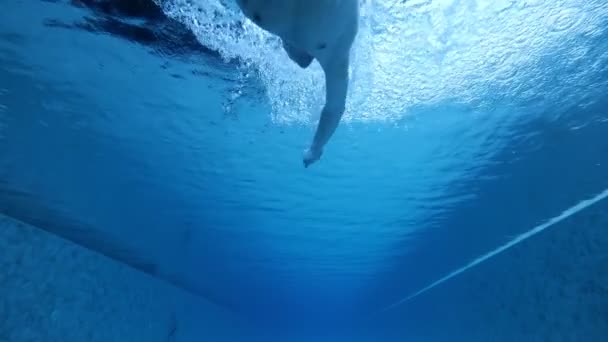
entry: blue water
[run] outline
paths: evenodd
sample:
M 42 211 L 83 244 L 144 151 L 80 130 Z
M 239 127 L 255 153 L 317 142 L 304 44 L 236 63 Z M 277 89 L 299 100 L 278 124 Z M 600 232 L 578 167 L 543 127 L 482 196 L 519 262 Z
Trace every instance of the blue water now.
M 27 0 L 2 2 L 0 25 L 0 212 L 86 246 L 224 306 L 253 322 L 265 336 L 332 336 L 333 340 L 351 341 L 369 335 L 385 341 L 434 340 L 471 341 L 463 325 L 472 299 L 457 292 L 468 286 L 457 279 L 476 270 L 477 265 L 408 301 L 404 298 L 588 199 L 595 199 L 586 210 L 608 212 L 603 194 L 608 187 L 608 7 L 603 1 L 405 1 L 364 1 L 363 22 L 355 52 L 353 88 L 345 120 L 318 164 L 305 170 L 300 156 L 312 135 L 319 104 L 319 69 L 296 70 L 270 39 L 218 2 L 140 2 Z M 539 234 L 537 246 L 558 227 L 557 223 Z M 247 27 L 244 34 L 228 24 Z M 600 341 L 596 330 L 587 340 Z

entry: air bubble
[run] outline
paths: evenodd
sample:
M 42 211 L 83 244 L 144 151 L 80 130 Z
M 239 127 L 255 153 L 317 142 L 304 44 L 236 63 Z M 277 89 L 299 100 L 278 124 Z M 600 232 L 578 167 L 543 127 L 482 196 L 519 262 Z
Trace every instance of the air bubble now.
M 575 0 L 553 1 L 528 0 L 519 5 L 512 1 L 482 4 L 458 1 L 450 2 L 449 11 L 432 1 L 422 0 L 411 1 L 388 0 L 384 1 L 364 1 L 359 33 L 353 47 L 352 78 L 348 96 L 346 121 L 390 121 L 403 119 L 409 108 L 434 105 L 445 101 L 462 100 L 483 104 L 495 98 L 496 84 L 513 91 L 502 98 L 509 101 L 530 101 L 529 93 L 517 91 L 528 88 L 539 92 L 534 98 L 554 98 L 564 101 L 575 101 L 581 89 L 587 88 L 598 68 L 593 66 L 596 61 L 584 56 L 576 69 L 543 62 L 542 57 L 565 51 L 582 52 L 599 43 L 605 29 L 604 18 L 608 17 L 608 6 L 603 5 L 604 0 Z M 189 26 L 204 45 L 218 51 L 225 60 L 241 60 L 243 69 L 254 71 L 262 83 L 272 111 L 269 115 L 276 124 L 311 123 L 324 99 L 324 76 L 316 61 L 308 69 L 302 70 L 290 61 L 282 49 L 279 39 L 263 31 L 236 9 L 218 0 L 162 0 L 162 7 L 167 14 Z M 440 18 L 441 35 L 434 31 L 429 18 Z M 567 84 L 556 84 L 551 76 L 561 72 L 560 79 L 569 79 Z M 578 39 L 579 32 L 594 32 L 588 39 Z M 559 63 L 567 63 L 568 55 L 563 58 L 551 58 Z M 494 61 L 488 61 L 488 56 L 496 56 Z M 233 95 L 227 94 L 228 105 Z

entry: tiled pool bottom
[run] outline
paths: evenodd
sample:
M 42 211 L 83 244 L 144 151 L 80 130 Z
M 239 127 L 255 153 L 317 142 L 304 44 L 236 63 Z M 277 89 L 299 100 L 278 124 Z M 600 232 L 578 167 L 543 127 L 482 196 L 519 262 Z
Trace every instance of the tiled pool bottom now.
M 385 318 L 389 326 L 380 328 L 388 333 L 386 338 L 359 339 L 366 342 L 448 342 L 508 342 L 552 342 L 569 341 L 608 342 L 608 201 L 604 200 L 532 238 L 437 287 L 412 301 L 402 305 Z M 124 342 L 259 341 L 249 335 L 239 320 L 220 308 L 128 267 L 42 231 L 0 216 L 0 342 L 56 341 L 67 342 L 85 341 Z M 263 342 L 292 341 L 296 339 L 264 338 Z M 353 342 L 353 339 L 337 340 L 331 342 Z
M 0 215 L 0 342 L 58 341 L 65 342 L 113 342 L 144 341 L 148 342 L 199 341 L 241 341 L 243 334 L 239 321 L 229 313 L 214 305 L 105 257 L 37 229 Z
M 410 335 L 420 336 L 419 341 L 532 342 L 608 342 L 608 200 L 605 199 L 527 240 L 446 282 L 394 310 L 390 316 L 396 317 L 397 336 Z

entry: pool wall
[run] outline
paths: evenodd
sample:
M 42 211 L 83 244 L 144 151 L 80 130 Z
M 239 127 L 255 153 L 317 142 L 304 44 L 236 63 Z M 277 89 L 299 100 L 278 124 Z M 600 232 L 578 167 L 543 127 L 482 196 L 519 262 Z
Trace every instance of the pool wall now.
M 31 226 L 0 215 L 0 342 L 55 341 L 69 342 L 74 341 L 144 341 L 148 342 L 197 341 L 247 341 L 246 324 L 238 316 L 200 298 L 189 294 L 164 282 L 68 241 Z

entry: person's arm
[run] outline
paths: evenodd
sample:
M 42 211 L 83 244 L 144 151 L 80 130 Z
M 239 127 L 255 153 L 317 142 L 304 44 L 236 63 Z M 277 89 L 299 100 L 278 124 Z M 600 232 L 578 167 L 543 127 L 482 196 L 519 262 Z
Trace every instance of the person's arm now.
M 326 99 L 314 137 L 310 147 L 306 152 L 304 158 L 304 164 L 306 167 L 319 159 L 323 151 L 324 147 L 330 139 L 338 126 L 345 109 L 349 78 L 348 74 L 349 62 L 348 54 L 343 57 L 332 61 L 322 66 L 324 71 L 326 83 Z

